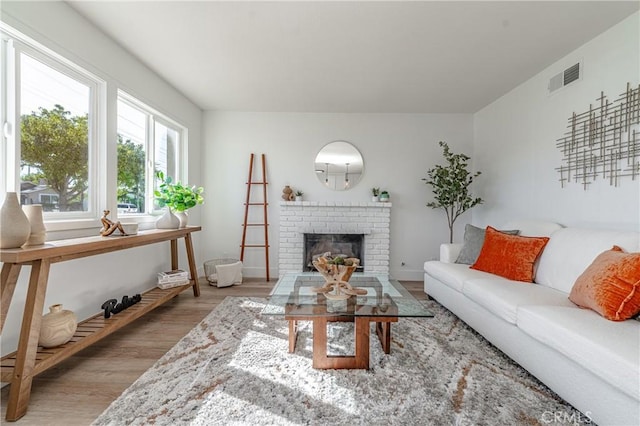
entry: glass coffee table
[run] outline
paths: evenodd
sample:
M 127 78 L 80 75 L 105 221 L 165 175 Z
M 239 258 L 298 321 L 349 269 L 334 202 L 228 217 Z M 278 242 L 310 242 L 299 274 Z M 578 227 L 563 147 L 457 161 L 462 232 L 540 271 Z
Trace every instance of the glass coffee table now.
M 367 290 L 366 294 L 352 296 L 345 300 L 331 300 L 321 293 L 317 293 L 311 289 L 325 285 L 325 279 L 318 273 L 286 273 L 279 280 L 270 294 L 268 304 L 263 308 L 262 315 L 280 316 L 289 322 L 289 352 L 294 353 L 297 335 L 298 321 L 313 321 L 313 367 L 319 369 L 369 369 L 369 351 L 370 323 L 375 321 L 375 329 L 385 353 L 390 354 L 391 332 L 391 322 L 397 322 L 402 317 L 432 317 L 433 315 L 398 282 L 383 274 L 361 273 L 353 274 L 349 281 L 349 285 Z M 327 326 L 328 322 L 355 322 L 355 356 L 341 356 L 327 355 Z

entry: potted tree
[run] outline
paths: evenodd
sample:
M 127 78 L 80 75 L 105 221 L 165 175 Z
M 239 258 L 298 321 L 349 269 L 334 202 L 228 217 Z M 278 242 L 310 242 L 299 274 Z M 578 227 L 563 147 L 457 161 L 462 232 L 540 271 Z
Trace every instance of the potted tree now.
M 427 203 L 427 207 L 444 209 L 446 213 L 450 232 L 450 243 L 453 243 L 453 237 L 454 223 L 459 216 L 466 211 L 483 202 L 479 197 L 474 198 L 468 190 L 475 178 L 481 174 L 480 170 L 472 174 L 467 170 L 469 157 L 464 154 L 453 154 L 450 150 L 446 142 L 440 141 L 439 144 L 443 149 L 443 155 L 447 165 L 437 165 L 433 168 L 427 171 L 427 178 L 422 178 L 425 183 L 433 187 L 434 201 Z
M 186 211 L 191 208 L 203 203 L 204 199 L 202 195 L 205 190 L 201 187 L 191 186 L 177 182 L 175 184 L 170 176 L 165 177 L 162 171 L 157 171 L 156 176 L 160 182 L 158 189 L 154 191 L 155 198 L 160 207 L 166 207 L 169 213 L 165 213 L 165 216 L 175 212 L 179 220 L 178 227 L 186 227 L 188 218 Z M 171 224 L 166 224 L 162 221 L 164 216 L 157 221 L 157 227 L 173 228 L 176 222 L 170 219 Z

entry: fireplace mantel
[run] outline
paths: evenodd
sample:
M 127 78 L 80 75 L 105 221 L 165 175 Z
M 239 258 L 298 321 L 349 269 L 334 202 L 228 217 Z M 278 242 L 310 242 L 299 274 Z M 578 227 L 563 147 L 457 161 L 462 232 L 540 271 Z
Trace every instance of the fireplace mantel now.
M 389 273 L 390 221 L 392 203 L 385 202 L 298 201 L 292 202 L 280 201 L 279 270 L 280 277 L 287 272 L 301 272 L 303 263 L 304 239 L 304 233 L 341 234 L 365 234 L 364 260 L 365 272 Z
M 392 204 L 391 202 L 353 202 L 331 201 L 280 201 L 279 203 L 281 207 L 329 207 L 348 208 L 352 207 L 383 208 L 391 208 Z

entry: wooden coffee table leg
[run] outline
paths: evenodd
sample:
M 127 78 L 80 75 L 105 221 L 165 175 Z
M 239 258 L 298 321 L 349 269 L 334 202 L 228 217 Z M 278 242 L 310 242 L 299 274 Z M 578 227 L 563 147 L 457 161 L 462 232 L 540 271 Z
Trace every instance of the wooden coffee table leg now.
M 355 345 L 356 343 L 354 366 L 347 368 L 369 369 L 369 356 L 370 334 L 370 318 L 366 317 L 356 317 L 355 322 Z
M 376 322 L 376 331 L 384 352 L 388 355 L 390 353 L 391 333 L 391 322 Z
M 313 320 L 313 368 L 322 369 L 333 368 L 327 364 L 327 354 L 326 350 L 327 342 L 327 322 L 325 318 L 320 317 Z
M 326 318 L 319 317 L 313 319 L 313 367 L 319 369 L 369 369 L 369 340 L 370 334 L 369 330 L 370 318 L 366 317 L 356 317 L 354 334 L 355 340 L 355 356 L 327 356 L 327 326 L 328 322 Z
M 293 353 L 295 351 L 295 347 L 297 338 L 298 326 L 298 321 L 296 320 L 289 320 L 289 353 Z

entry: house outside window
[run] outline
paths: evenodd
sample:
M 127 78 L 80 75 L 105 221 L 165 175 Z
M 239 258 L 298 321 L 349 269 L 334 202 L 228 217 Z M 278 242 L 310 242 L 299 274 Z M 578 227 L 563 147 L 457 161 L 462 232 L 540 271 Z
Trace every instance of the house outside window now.
M 21 182 L 20 201 L 22 205 L 41 204 L 44 212 L 56 212 L 60 210 L 58 193 L 48 185 L 46 181 L 39 182 L 38 184 L 23 181 Z

